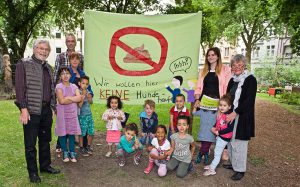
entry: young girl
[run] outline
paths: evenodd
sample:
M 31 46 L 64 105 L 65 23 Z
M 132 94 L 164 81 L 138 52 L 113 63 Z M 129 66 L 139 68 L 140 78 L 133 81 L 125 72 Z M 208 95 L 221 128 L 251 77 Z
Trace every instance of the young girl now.
M 195 149 L 195 144 L 194 140 L 192 136 L 186 133 L 187 130 L 189 126 L 189 117 L 187 116 L 178 116 L 177 126 L 178 130 L 178 132 L 174 134 L 172 134 L 171 139 L 171 148 L 169 152 L 166 154 L 171 156 L 172 152 L 173 154 L 171 159 L 167 164 L 167 169 L 170 170 L 174 170 L 177 166 L 177 177 L 183 178 L 187 175 L 189 167 L 191 163 L 192 157 L 194 153 Z
M 218 112 L 217 120 L 215 126 L 211 129 L 212 133 L 216 135 L 217 136 L 216 141 L 216 145 L 214 151 L 214 158 L 211 164 L 203 168 L 206 170 L 203 174 L 205 176 L 214 175 L 216 174 L 215 170 L 220 161 L 223 150 L 231 139 L 234 125 L 234 120 L 232 123 L 228 124 L 226 123 L 226 119 L 232 104 L 230 97 L 231 96 L 225 95 L 224 94 L 219 101 Z
M 142 153 L 143 147 L 139 140 L 137 139 L 138 129 L 137 125 L 135 123 L 131 123 L 125 126 L 125 135 L 122 136 L 120 140 L 120 144 L 118 146 L 117 157 L 118 155 L 118 163 L 120 167 L 123 167 L 124 166 L 126 162 L 125 158 L 129 155 L 133 153 L 137 153 L 134 156 L 134 164 L 137 165 L 139 164 L 140 158 Z
M 103 113 L 102 118 L 103 120 L 107 122 L 106 127 L 107 131 L 106 136 L 106 140 L 108 144 L 108 151 L 105 156 L 110 157 L 112 153 L 112 144 L 116 145 L 115 146 L 115 152 L 120 140 L 122 127 L 121 122 L 125 122 L 125 115 L 123 111 L 121 110 L 123 105 L 120 98 L 116 96 L 110 96 L 107 100 L 107 107 L 108 109 Z
M 161 177 L 165 176 L 167 172 L 166 165 L 169 159 L 169 156 L 166 154 L 168 150 L 169 152 L 170 146 L 170 142 L 166 139 L 167 131 L 166 127 L 163 125 L 158 125 L 155 132 L 156 137 L 152 139 L 151 146 L 148 147 L 148 151 L 150 152 L 149 158 L 149 162 L 148 167 L 143 171 L 147 174 L 150 173 L 153 167 L 154 163 L 159 167 L 158 171 L 158 175 Z
M 59 70 L 59 75 L 62 83 L 57 84 L 56 89 L 56 95 L 58 100 L 57 109 L 57 114 L 55 130 L 56 135 L 59 136 L 59 140 L 61 147 L 63 151 L 63 161 L 67 163 L 70 159 L 73 162 L 77 162 L 76 158 L 75 149 L 75 135 L 81 135 L 81 130 L 79 124 L 77 110 L 77 103 L 81 101 L 80 93 L 76 85 L 69 83 L 70 76 L 70 72 L 68 68 L 64 67 Z M 67 138 L 68 140 L 69 150 L 67 147 Z

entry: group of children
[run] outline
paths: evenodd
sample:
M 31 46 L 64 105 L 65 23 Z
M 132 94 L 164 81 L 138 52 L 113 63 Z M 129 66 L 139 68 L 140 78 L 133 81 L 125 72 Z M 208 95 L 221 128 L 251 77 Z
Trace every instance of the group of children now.
M 134 164 L 138 165 L 143 151 L 143 147 L 148 146 L 146 149 L 149 153 L 149 160 L 147 168 L 144 169 L 144 173 L 150 173 L 155 164 L 158 166 L 158 175 L 162 177 L 166 175 L 168 171 L 176 169 L 177 177 L 185 177 L 192 168 L 192 160 L 195 149 L 195 142 L 192 136 L 187 133 L 190 124 L 189 111 L 185 106 L 185 96 L 182 94 L 178 94 L 175 99 L 175 105 L 170 110 L 170 123 L 168 131 L 166 126 L 158 124 L 158 116 L 155 111 L 155 102 L 151 100 L 146 100 L 144 104 L 144 110 L 140 114 L 140 132 L 137 124 L 133 123 L 126 124 L 123 129 L 122 122 L 126 122 L 126 117 L 122 109 L 123 104 L 119 97 L 115 96 L 110 96 L 107 100 L 107 110 L 103 113 L 102 118 L 106 123 L 106 141 L 108 146 L 108 150 L 105 156 L 110 158 L 113 153 L 118 157 L 118 165 L 121 167 L 126 164 L 126 156 L 133 155 Z M 92 154 L 93 151 L 91 147 L 94 133 L 94 124 L 90 107 L 92 100 L 87 89 L 90 79 L 86 76 L 81 77 L 79 81 L 79 88 L 73 84 L 69 82 L 71 74 L 68 68 L 60 68 L 59 73 L 61 81 L 56 87 L 56 93 L 58 102 L 57 107 L 57 116 L 55 132 L 58 137 L 63 153 L 63 162 L 77 162 L 75 150 L 75 135 L 79 135 L 79 144 L 81 154 L 85 153 Z M 233 124 L 226 124 L 226 115 L 230 109 L 232 104 L 229 96 L 225 95 L 219 101 L 218 115 L 216 121 L 216 126 L 210 130 L 216 135 L 216 144 L 214 154 L 214 159 L 211 164 L 204 167 L 204 176 L 212 175 L 216 174 L 215 170 L 220 161 L 222 152 L 232 136 Z M 83 147 L 82 139 L 86 134 L 88 137 L 87 147 Z M 194 107 L 193 114 L 198 110 Z

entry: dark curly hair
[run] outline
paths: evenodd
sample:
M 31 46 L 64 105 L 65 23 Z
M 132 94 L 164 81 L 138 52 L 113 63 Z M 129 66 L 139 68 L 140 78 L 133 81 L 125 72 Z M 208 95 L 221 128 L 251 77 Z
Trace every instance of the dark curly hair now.
M 68 67 L 65 66 L 61 67 L 58 71 L 58 75 L 61 76 L 61 73 L 64 71 L 68 71 L 71 75 L 71 73 Z
M 127 124 L 125 128 L 125 132 L 128 130 L 134 131 L 136 136 L 137 134 L 138 136 L 138 127 L 136 123 L 130 123 L 128 124 Z
M 185 115 L 179 115 L 177 119 L 177 124 L 180 119 L 186 120 L 188 125 L 190 125 L 190 117 Z
M 112 99 L 116 99 L 118 102 L 118 109 L 122 109 L 123 105 L 122 101 L 121 100 L 118 96 L 112 95 L 114 96 L 110 96 L 107 98 L 107 102 L 106 107 L 108 108 L 112 107 L 110 105 Z
M 167 133 L 167 129 L 165 125 L 160 124 L 160 125 L 157 126 L 155 130 L 155 134 L 157 132 L 158 128 L 162 128 L 164 131 L 166 135 Z

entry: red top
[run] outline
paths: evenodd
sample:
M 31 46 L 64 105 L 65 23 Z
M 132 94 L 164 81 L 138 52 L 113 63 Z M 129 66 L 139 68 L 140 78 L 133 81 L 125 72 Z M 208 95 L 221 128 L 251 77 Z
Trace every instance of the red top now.
M 177 129 L 177 119 L 179 115 L 191 116 L 190 115 L 189 110 L 185 107 L 180 111 L 179 112 L 176 106 L 173 106 L 170 110 L 170 115 L 173 115 L 173 126 L 176 131 Z

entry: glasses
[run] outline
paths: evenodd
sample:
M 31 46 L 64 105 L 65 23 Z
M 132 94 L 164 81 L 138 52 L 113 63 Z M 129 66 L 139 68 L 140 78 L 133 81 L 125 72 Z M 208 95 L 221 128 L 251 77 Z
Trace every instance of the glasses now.
M 46 51 L 49 52 L 51 50 L 48 48 L 38 47 L 38 49 L 42 51 Z
M 235 65 L 231 66 L 231 69 L 236 70 L 236 69 L 240 69 L 244 68 L 244 65 Z

